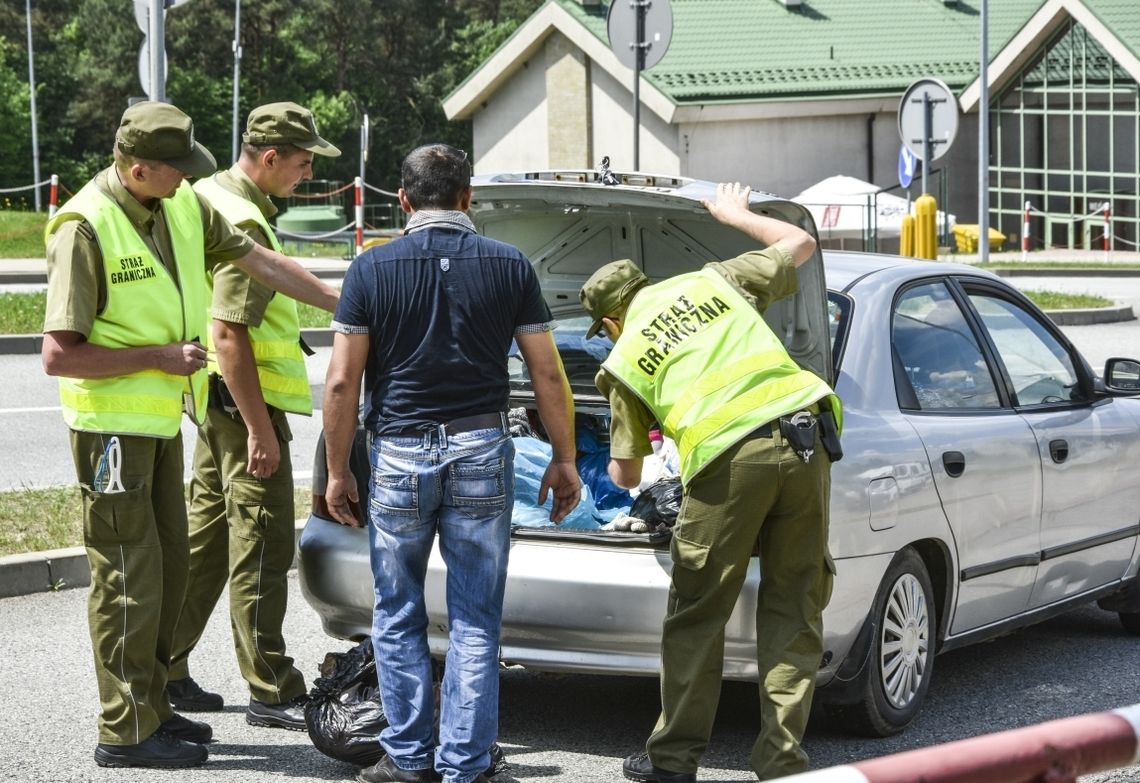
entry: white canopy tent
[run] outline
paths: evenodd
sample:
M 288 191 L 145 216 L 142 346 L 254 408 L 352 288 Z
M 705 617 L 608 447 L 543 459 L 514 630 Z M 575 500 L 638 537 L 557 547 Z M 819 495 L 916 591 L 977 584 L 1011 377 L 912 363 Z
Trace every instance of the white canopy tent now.
M 870 239 L 872 227 L 878 239 L 900 237 L 902 218 L 909 212 L 913 213 L 913 201 L 909 205 L 905 198 L 889 193 L 881 192 L 877 186 L 847 175 L 836 175 L 818 182 L 791 199 L 811 210 L 820 240 L 837 239 Z M 937 212 L 938 231 L 949 230 L 956 222 L 955 216 Z M 948 216 L 949 224 L 943 223 Z

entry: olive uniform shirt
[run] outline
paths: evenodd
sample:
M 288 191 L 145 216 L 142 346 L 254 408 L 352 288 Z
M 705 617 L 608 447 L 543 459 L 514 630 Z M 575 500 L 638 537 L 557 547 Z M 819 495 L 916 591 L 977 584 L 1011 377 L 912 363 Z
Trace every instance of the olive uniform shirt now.
M 105 306 L 107 297 L 102 252 L 93 228 L 85 220 L 70 220 L 60 225 L 47 244 L 48 285 L 44 332 L 71 331 L 89 336 L 96 318 Z M 96 175 L 93 183 L 124 212 L 148 248 L 177 280 L 171 240 L 159 198 L 149 208 L 138 202 L 122 184 L 113 165 Z M 202 198 L 198 197 L 202 217 L 207 267 L 241 258 L 252 250 L 254 242 L 237 229 Z M 201 341 L 206 335 L 196 335 Z
M 211 317 L 222 321 L 254 327 L 260 326 L 267 306 L 275 293 L 273 289 L 263 285 L 231 263 L 214 268 L 213 293 Z M 267 221 L 277 214 L 278 209 L 243 170 L 236 163 L 229 170 L 215 174 L 216 182 L 226 190 L 247 200 L 256 206 Z M 272 244 L 260 225 L 254 220 L 240 221 L 236 226 L 247 234 L 257 244 L 272 250 Z
M 748 252 L 728 261 L 708 263 L 705 268 L 713 269 L 723 276 L 761 313 L 773 302 L 799 291 L 793 256 L 781 247 L 773 246 L 763 250 Z M 609 399 L 611 408 L 610 457 L 617 459 L 634 459 L 647 456 L 653 452 L 647 433 L 656 422 L 655 416 L 636 394 L 602 368 L 597 373 L 595 383 L 600 392 Z

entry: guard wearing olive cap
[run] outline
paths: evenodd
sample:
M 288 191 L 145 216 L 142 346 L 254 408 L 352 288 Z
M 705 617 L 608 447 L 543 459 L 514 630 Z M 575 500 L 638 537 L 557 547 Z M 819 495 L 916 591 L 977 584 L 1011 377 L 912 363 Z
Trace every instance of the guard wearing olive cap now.
M 238 268 L 227 264 L 212 271 L 212 328 L 209 332 L 211 398 L 196 446 L 190 505 L 190 579 L 175 635 L 168 693 L 175 708 L 191 711 L 221 710 L 223 697 L 203 690 L 190 676 L 188 660 L 228 580 L 231 624 L 239 668 L 251 691 L 246 721 L 256 725 L 304 731 L 303 701 L 306 690 L 303 677 L 286 654 L 282 630 L 288 592 L 287 575 L 294 553 L 294 499 L 287 412 L 311 416 L 312 404 L 295 301 L 259 284 Z M 314 154 L 337 157 L 339 150 L 318 135 L 312 113 L 293 102 L 264 105 L 250 112 L 239 160 L 228 170 L 197 182 L 195 190 L 260 245 L 280 251 L 282 247 L 268 221 L 278 212 L 269 196 L 289 197 L 300 182 L 311 179 Z
M 816 244 L 807 231 L 749 211 L 749 188 L 721 184 L 715 202 L 703 202 L 714 217 L 767 247 L 654 285 L 631 260 L 608 263 L 591 276 L 580 292 L 581 303 L 595 320 L 587 335 L 603 330 L 616 343 L 595 381 L 612 405 L 610 477 L 621 487 L 638 486 L 643 457 L 652 452 L 647 432 L 656 423 L 678 443 L 684 498 L 671 540 L 673 571 L 661 648 L 661 716 L 644 749 L 623 761 L 625 777 L 647 783 L 692 783 L 711 733 L 721 686 L 725 626 L 738 600 L 754 549 L 758 546 L 762 578 L 757 599 L 757 659 L 761 688 L 760 732 L 750 759 L 760 781 L 803 771 L 808 759 L 800 747 L 822 651 L 821 613 L 830 595 L 832 579 L 827 544 L 831 457 L 838 457 L 838 402 L 825 382 L 797 365 L 760 315 L 770 302 L 796 292 L 796 268 L 811 258 Z
M 325 309 L 334 309 L 337 293 L 290 259 L 257 246 L 189 188 L 186 176 L 206 176 L 216 170 L 213 156 L 195 140 L 191 118 L 169 104 L 143 102 L 126 109 L 116 136 L 113 164 L 83 187 L 46 226 L 48 287 L 42 356 L 46 373 L 60 377 L 61 402 L 84 499 L 84 538 L 91 570 L 89 622 L 101 707 L 95 761 L 102 766 L 187 767 L 205 762 L 212 728 L 174 713 L 164 693 L 173 631 L 186 586 L 188 550 L 180 422 L 183 411 L 200 424 L 207 405 L 206 351 L 201 342 L 209 298 L 205 271 L 219 263 L 232 262 L 282 291 Z

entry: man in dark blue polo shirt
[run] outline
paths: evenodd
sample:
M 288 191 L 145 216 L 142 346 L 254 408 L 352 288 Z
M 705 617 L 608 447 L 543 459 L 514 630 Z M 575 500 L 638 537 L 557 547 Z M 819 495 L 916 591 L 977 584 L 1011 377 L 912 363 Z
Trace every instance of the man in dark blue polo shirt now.
M 366 783 L 430 783 L 432 762 L 447 783 L 482 782 L 498 727 L 498 652 L 514 490 L 513 448 L 506 422 L 509 392 L 507 353 L 515 339 L 531 374 L 539 413 L 554 451 L 540 487 L 539 503 L 553 490 L 552 522 L 559 522 L 581 500 L 573 431 L 573 398 L 551 333 L 552 319 L 531 264 L 518 248 L 479 236 L 466 214 L 472 195 L 467 153 L 439 143 L 414 149 L 402 164 L 401 206 L 410 216 L 404 237 L 358 256 L 347 272 L 333 326 L 335 334 L 323 409 L 328 467 L 326 499 L 333 515 L 343 524 L 360 526 L 349 505 L 359 498 L 349 463 L 362 375 L 367 377 L 365 425 L 373 434 L 371 503 L 367 511 L 375 594 L 373 638 L 382 699 L 389 723 L 379 739 L 387 755 L 357 777 Z M 447 597 L 450 638 L 443 683 L 438 748 L 433 735 L 433 701 L 423 584 L 435 535 L 447 567 Z

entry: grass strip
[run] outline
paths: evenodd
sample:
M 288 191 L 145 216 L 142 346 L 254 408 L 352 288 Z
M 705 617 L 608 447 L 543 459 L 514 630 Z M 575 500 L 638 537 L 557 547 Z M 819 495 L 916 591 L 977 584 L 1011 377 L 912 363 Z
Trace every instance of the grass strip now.
M 46 303 L 46 291 L 25 293 L 0 293 L 0 334 L 30 334 L 42 332 Z
M 0 259 L 9 258 L 45 258 L 45 247 L 43 233 L 47 218 L 46 212 L 25 212 L 8 209 L 0 209 Z
M 1114 302 L 1106 298 L 1090 294 L 1079 294 L 1063 293 L 1046 290 L 1026 290 L 1022 292 L 1043 310 L 1089 309 L 1094 308 L 1104 308 L 1113 306 Z
M 78 486 L 67 487 L 31 488 L 0 492 L 0 556 L 82 546 L 82 497 Z M 298 517 L 307 517 L 311 504 L 311 487 L 305 486 L 294 489 L 295 513 Z

